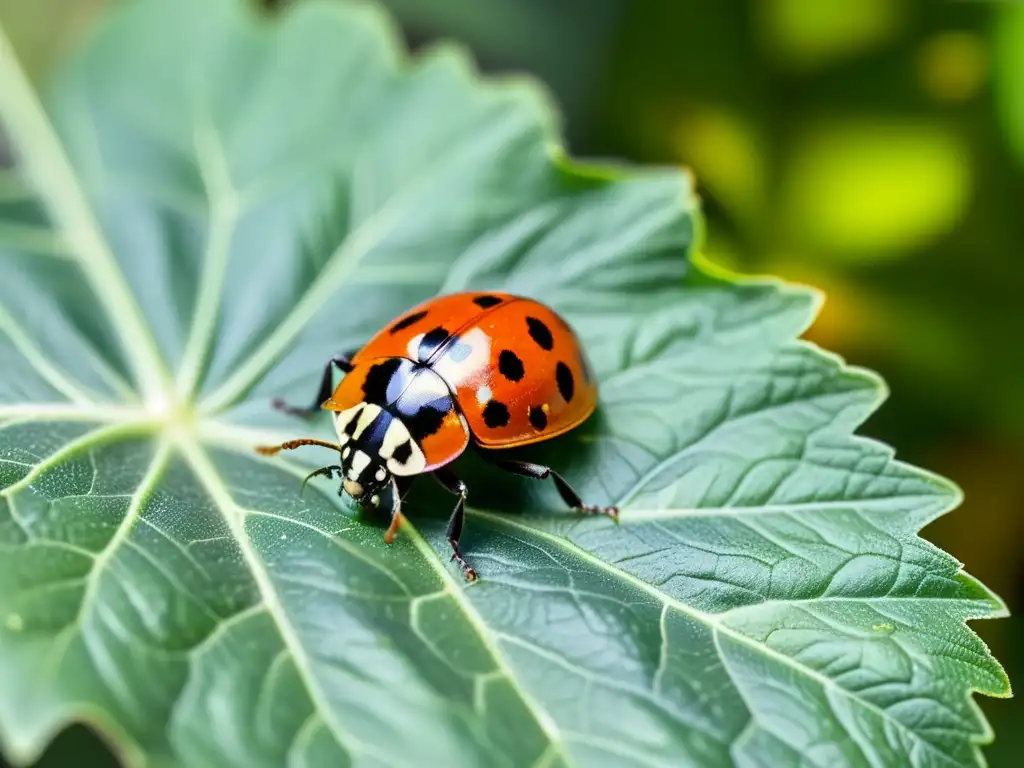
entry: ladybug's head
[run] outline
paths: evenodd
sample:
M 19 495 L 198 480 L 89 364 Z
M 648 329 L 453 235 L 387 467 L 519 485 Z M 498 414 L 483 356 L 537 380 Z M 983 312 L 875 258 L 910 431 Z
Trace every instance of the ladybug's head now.
M 381 491 L 388 485 L 393 484 L 395 476 L 406 476 L 420 473 L 426 465 L 425 458 L 403 421 L 378 405 L 364 402 L 335 414 L 335 423 L 341 455 L 340 473 L 342 480 L 341 491 L 365 506 L 380 506 Z
M 341 490 L 363 506 L 372 506 L 376 507 L 380 505 L 380 491 L 392 481 L 392 476 L 382 458 L 377 454 L 367 451 L 356 445 L 346 445 L 342 450 L 341 469 L 342 483 Z

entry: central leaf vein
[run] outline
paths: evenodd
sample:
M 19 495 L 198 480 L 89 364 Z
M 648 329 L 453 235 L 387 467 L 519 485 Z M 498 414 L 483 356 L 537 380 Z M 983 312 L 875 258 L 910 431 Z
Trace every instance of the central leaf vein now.
M 93 290 L 121 339 L 123 351 L 147 397 L 164 399 L 169 390 L 166 369 L 155 342 L 90 206 L 84 189 L 54 129 L 19 64 L 9 41 L 0 25 L 0 114 L 4 119 L 7 131 L 25 164 L 28 176 L 37 186 L 66 242 L 71 247 Z
M 366 751 L 366 746 L 345 730 L 337 720 L 318 683 L 305 650 L 290 623 L 267 571 L 251 544 L 242 524 L 243 515 L 252 513 L 252 510 L 244 510 L 235 503 L 228 489 L 202 446 L 192 440 L 184 439 L 179 444 L 180 449 L 221 514 L 240 549 L 262 597 L 264 607 L 273 620 L 284 644 L 293 659 L 300 678 L 314 705 L 339 745 L 350 752 Z
M 209 205 L 210 224 L 191 328 L 177 377 L 179 396 L 186 401 L 198 383 L 215 331 L 221 303 L 234 230 L 241 213 L 241 202 L 231 180 L 230 170 L 219 133 L 213 121 L 204 112 L 195 118 L 194 137 L 197 162 Z

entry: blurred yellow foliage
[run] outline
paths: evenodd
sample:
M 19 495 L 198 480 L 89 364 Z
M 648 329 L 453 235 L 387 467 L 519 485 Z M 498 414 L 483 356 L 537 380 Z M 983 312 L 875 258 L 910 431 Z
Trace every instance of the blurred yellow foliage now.
M 971 168 L 966 148 L 954 133 L 934 123 L 920 123 L 842 119 L 810 130 L 802 141 L 797 142 L 783 181 L 783 206 L 787 232 L 808 246 L 830 257 L 860 261 L 885 260 L 901 256 L 909 249 L 921 247 L 952 229 L 960 221 L 971 191 Z
M 782 63 L 799 68 L 809 68 L 822 65 L 837 59 L 864 52 L 893 38 L 901 29 L 905 16 L 905 3 L 901 0 L 763 0 L 755 5 L 758 10 L 758 31 L 766 48 Z

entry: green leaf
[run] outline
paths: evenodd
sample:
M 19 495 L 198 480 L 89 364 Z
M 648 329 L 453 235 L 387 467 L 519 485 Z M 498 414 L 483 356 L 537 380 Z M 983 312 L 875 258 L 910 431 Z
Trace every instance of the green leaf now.
M 687 176 L 674 170 L 628 171 L 576 166 L 558 150 L 550 109 L 534 85 L 515 80 L 482 84 L 461 53 L 444 47 L 409 62 L 379 12 L 362 4 L 306 2 L 269 21 L 228 0 L 140 0 L 117 9 L 64 67 L 42 108 L 0 35 L 0 113 L 19 160 L 0 185 L 0 487 L 0 735 L 8 758 L 27 765 L 65 723 L 79 719 L 100 728 L 128 763 L 178 766 L 383 765 L 963 765 L 983 762 L 977 746 L 992 737 L 970 694 L 1010 695 L 1007 677 L 965 620 L 1006 614 L 1000 600 L 916 532 L 959 501 L 952 484 L 896 461 L 885 445 L 851 435 L 882 399 L 879 380 L 797 340 L 817 309 L 816 295 L 768 281 L 735 281 L 694 258 L 701 223 Z M 298 494 L 299 479 L 322 452 L 265 460 L 251 450 L 258 443 L 331 430 L 273 412 L 270 398 L 309 399 L 328 355 L 354 346 L 417 300 L 467 287 L 528 293 L 552 304 L 577 327 L 600 378 L 601 407 L 582 428 L 523 453 L 557 467 L 590 503 L 619 503 L 622 523 L 573 516 L 547 483 L 507 477 L 460 459 L 471 490 L 464 549 L 482 577 L 468 586 L 448 560 L 443 526 L 453 500 L 420 482 L 405 504 L 410 520 L 391 547 L 382 542 L 383 519 L 348 508 L 326 482 Z

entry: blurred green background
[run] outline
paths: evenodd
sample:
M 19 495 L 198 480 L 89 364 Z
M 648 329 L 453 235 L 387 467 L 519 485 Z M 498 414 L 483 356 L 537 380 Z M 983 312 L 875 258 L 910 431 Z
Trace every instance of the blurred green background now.
M 954 479 L 967 493 L 963 506 L 925 529 L 924 535 L 965 563 L 967 569 L 1004 597 L 1014 614 L 1024 612 L 1024 264 L 1024 3 L 971 0 L 557 0 L 385 0 L 414 49 L 440 39 L 462 41 L 487 71 L 531 73 L 548 84 L 561 108 L 569 149 L 575 154 L 690 167 L 695 173 L 708 222 L 708 257 L 739 272 L 774 274 L 824 289 L 827 303 L 807 337 L 854 363 L 880 372 L 892 395 L 861 431 L 895 446 L 898 457 Z M 0 0 L 0 19 L 34 78 L 41 83 L 60 53 L 83 33 L 107 0 Z M 1024 702 L 979 699 L 998 736 L 986 752 L 991 766 L 1013 765 L 1024 738 Z M 1024 619 L 974 623 L 1015 682 L 1024 672 Z M 40 765 L 111 764 L 86 730 L 76 727 L 60 737 Z

